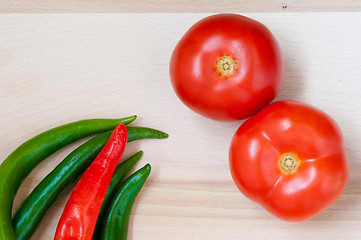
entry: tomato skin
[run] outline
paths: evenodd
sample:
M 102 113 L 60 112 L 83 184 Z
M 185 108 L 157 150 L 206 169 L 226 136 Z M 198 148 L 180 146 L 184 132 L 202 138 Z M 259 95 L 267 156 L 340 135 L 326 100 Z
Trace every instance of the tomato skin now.
M 179 41 L 172 54 L 170 62 L 170 79 L 175 92 L 181 101 L 192 110 L 206 117 L 216 120 L 227 121 L 244 119 L 252 115 L 273 100 L 280 90 L 283 77 L 283 64 L 281 51 L 276 39 L 264 25 L 252 19 L 236 14 L 217 14 L 205 18 L 194 24 Z M 231 56 L 236 63 L 236 69 L 234 74 L 230 76 L 223 76 L 217 69 L 217 60 L 224 56 Z
M 349 175 L 349 168 L 341 131 L 335 121 L 325 113 L 309 105 L 294 101 L 280 101 L 271 104 L 264 108 L 241 125 L 232 138 L 229 155 L 230 170 L 234 181 L 241 192 L 248 198 L 262 205 L 267 211 L 281 219 L 289 221 L 302 221 L 312 218 L 324 210 L 337 200 L 346 186 Z M 279 162 L 284 154 L 291 154 L 297 157 L 300 162 L 296 171 L 291 174 L 287 174 L 280 169 Z

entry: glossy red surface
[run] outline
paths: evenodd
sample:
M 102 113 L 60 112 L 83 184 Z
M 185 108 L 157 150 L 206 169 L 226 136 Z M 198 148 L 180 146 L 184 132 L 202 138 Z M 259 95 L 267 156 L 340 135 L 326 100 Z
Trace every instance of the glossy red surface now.
M 241 125 L 235 134 L 231 143 L 229 157 L 231 173 L 235 183 L 242 193 L 248 198 L 261 204 L 267 211 L 284 220 L 293 221 L 299 221 L 306 220 L 318 214 L 332 204 L 341 195 L 348 181 L 349 169 L 341 131 L 333 119 L 323 112 L 309 105 L 294 101 L 280 101 L 269 105 Z M 282 171 L 279 165 L 280 160 L 286 153 L 298 157 L 299 165 L 295 173 L 287 174 Z
M 102 150 L 94 161 L 85 172 L 78 182 L 69 199 L 66 205 L 58 224 L 55 235 L 55 240 L 88 240 L 92 239 L 93 232 L 95 227 L 99 211 L 116 167 L 124 151 L 127 141 L 127 130 L 124 124 L 121 124 L 116 127 L 108 141 Z
M 280 89 L 283 77 L 283 65 L 281 51 L 275 38 L 269 30 L 262 24 L 244 16 L 233 14 L 218 14 L 203 19 L 192 26 L 179 41 L 173 52 L 170 63 L 170 76 L 173 87 L 177 95 L 184 104 L 196 112 L 211 119 L 227 121 L 248 118 L 274 99 Z M 232 57 L 236 62 L 236 72 L 230 76 L 223 76 L 217 69 L 217 60 L 224 56 Z

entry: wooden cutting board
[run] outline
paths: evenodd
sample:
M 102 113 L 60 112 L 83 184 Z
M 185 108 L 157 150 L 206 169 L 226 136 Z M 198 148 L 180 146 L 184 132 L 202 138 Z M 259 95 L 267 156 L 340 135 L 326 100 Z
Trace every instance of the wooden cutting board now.
M 285 77 L 281 91 L 276 100 L 291 99 L 307 102 L 329 113 L 338 123 L 343 131 L 350 164 L 350 180 L 345 192 L 335 204 L 314 219 L 299 223 L 283 222 L 270 215 L 260 206 L 244 197 L 233 184 L 228 167 L 228 150 L 231 137 L 243 121 L 226 123 L 212 121 L 195 114 L 183 105 L 174 94 L 169 80 L 168 65 L 172 50 L 185 31 L 195 22 L 210 14 L 154 14 L 0 14 L 0 127 L 0 155 L 2 160 L 23 142 L 41 132 L 58 125 L 85 118 L 113 118 L 138 114 L 138 119 L 133 125 L 151 127 L 166 131 L 170 135 L 169 139 L 136 141 L 128 145 L 124 158 L 142 149 L 144 155 L 137 168 L 149 162 L 152 166 L 152 173 L 134 206 L 129 231 L 129 239 L 138 240 L 165 239 L 180 240 L 189 239 L 226 240 L 250 239 L 361 239 L 361 150 L 360 146 L 361 124 L 361 60 L 361 13 L 347 13 L 249 13 L 245 15 L 264 23 L 276 36 L 281 46 L 285 62 Z M 53 168 L 73 149 L 82 142 L 78 142 L 61 150 L 39 165 L 28 177 L 19 190 L 14 206 L 16 210 L 20 203 L 48 172 Z M 52 239 L 60 214 L 72 189 L 68 189 L 49 212 L 32 239 L 41 240 Z

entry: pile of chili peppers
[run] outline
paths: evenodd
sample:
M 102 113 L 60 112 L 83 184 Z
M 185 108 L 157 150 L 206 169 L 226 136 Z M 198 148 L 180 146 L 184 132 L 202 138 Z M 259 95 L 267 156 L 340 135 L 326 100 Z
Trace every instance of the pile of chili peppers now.
M 91 119 L 74 122 L 51 129 L 36 136 L 22 144 L 6 158 L 0 166 L 0 193 L 0 239 L 13 240 L 24 240 L 30 238 L 48 211 L 66 188 L 72 183 L 78 181 L 64 209 L 55 233 L 55 240 L 76 239 L 82 240 L 99 239 L 127 239 L 129 219 L 133 203 L 150 173 L 151 167 L 147 164 L 122 182 L 125 177 L 138 162 L 144 152 L 140 151 L 118 165 L 127 143 L 135 140 L 149 138 L 167 138 L 168 134 L 158 130 L 144 127 L 124 126 L 136 120 L 136 116 L 117 119 Z M 58 150 L 71 143 L 94 134 L 99 134 L 74 150 L 47 175 L 33 190 L 23 202 L 12 218 L 12 208 L 15 196 L 22 182 L 39 163 Z

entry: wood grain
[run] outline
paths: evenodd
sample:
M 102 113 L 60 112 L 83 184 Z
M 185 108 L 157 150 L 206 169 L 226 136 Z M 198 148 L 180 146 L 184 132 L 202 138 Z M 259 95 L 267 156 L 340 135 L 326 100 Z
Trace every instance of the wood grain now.
M 361 1 L 357 0 L 346 0 L 342 1 L 336 0 L 321 1 L 307 0 L 260 0 L 256 1 L 252 0 L 201 0 L 197 1 L 187 0 L 176 1 L 160 0 L 138 0 L 134 1 L 128 0 L 108 0 L 104 1 L 100 0 L 87 0 L 89 1 L 75 0 L 68 1 L 52 0 L 45 1 L 37 0 L 15 0 L 11 1 L 7 0 L 0 0 L 0 12 L 7 13 L 27 13 L 31 12 L 36 13 L 50 13 L 59 12 L 66 13 L 73 12 L 77 13 L 81 12 L 94 13 L 92 12 L 101 13 L 124 13 L 128 12 L 133 13 L 164 13 L 166 12 L 181 13 L 191 12 L 189 13 L 204 12 L 210 13 L 219 12 L 291 12 L 338 11 L 361 11 Z
M 283 222 L 270 215 L 260 206 L 244 197 L 234 185 L 228 169 L 228 147 L 233 134 L 241 122 L 220 123 L 206 119 L 190 111 L 178 100 L 173 91 L 168 77 L 168 65 L 172 50 L 181 36 L 196 21 L 208 15 L 203 13 L 188 14 L 0 14 L 0 127 L 0 155 L 2 160 L 24 141 L 45 130 L 64 123 L 86 118 L 119 117 L 136 114 L 140 117 L 133 125 L 152 127 L 166 131 L 171 136 L 166 140 L 144 140 L 128 144 L 124 158 L 142 149 L 145 153 L 137 168 L 148 162 L 152 165 L 152 173 L 134 206 L 131 219 L 129 240 L 165 239 L 179 240 L 190 239 L 200 240 L 277 239 L 340 239 L 361 239 L 361 150 L 359 145 L 361 133 L 361 107 L 360 103 L 361 49 L 359 45 L 361 38 L 361 15 L 357 13 L 250 13 L 246 15 L 265 24 L 276 36 L 281 46 L 285 61 L 285 79 L 280 93 L 276 100 L 291 99 L 307 102 L 329 113 L 338 123 L 344 134 L 346 148 L 350 164 L 350 180 L 345 192 L 337 202 L 321 214 L 310 221 L 295 223 Z M 61 150 L 39 165 L 24 182 L 17 195 L 14 210 L 44 176 L 60 162 L 68 153 L 83 141 L 79 141 Z M 60 215 L 71 190 L 70 187 L 50 211 L 32 239 L 43 240 L 52 239 Z

